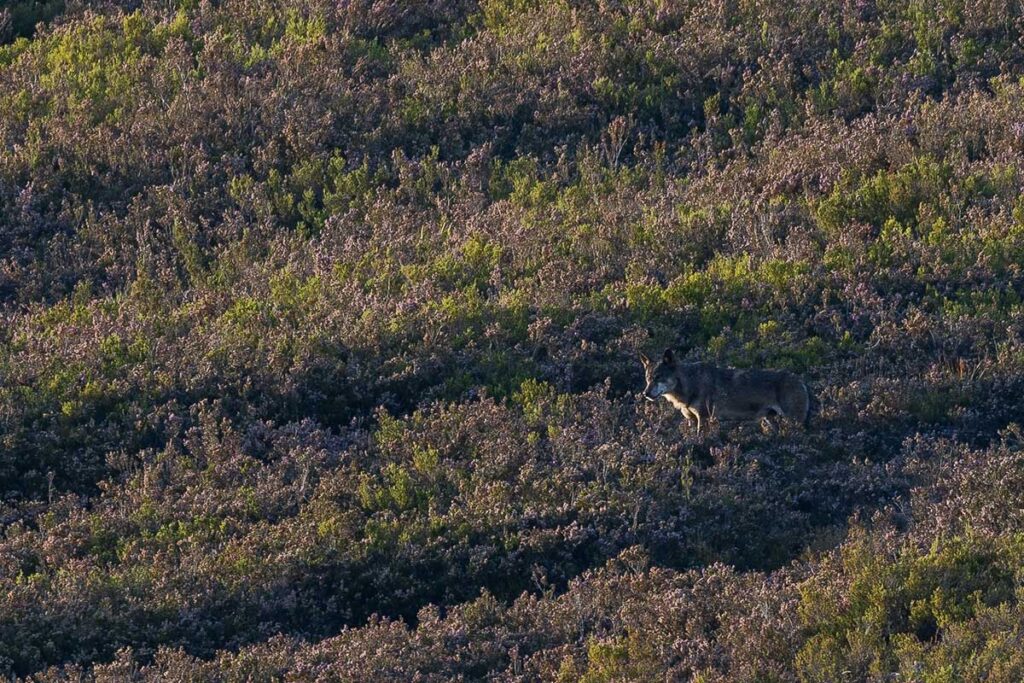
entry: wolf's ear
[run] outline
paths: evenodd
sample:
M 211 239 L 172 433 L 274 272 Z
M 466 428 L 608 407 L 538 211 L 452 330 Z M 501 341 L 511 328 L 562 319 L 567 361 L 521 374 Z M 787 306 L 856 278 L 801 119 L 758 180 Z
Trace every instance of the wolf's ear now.
M 668 365 L 673 365 L 675 362 L 675 358 L 672 350 L 673 349 L 669 348 L 665 350 L 663 358 L 663 362 Z
M 648 367 L 651 363 L 650 359 L 644 352 L 640 352 L 639 357 L 644 367 Z

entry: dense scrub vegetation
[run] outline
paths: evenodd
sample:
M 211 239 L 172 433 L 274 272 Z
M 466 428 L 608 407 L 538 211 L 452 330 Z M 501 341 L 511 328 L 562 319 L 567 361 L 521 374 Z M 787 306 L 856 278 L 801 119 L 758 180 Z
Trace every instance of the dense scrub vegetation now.
M 837 0 L 678 2 L 139 0 L 132 2 L 9 2 L 0 17 L 0 675 L 55 680 L 383 680 L 1004 681 L 1024 680 L 1024 212 L 1024 18 L 1020 2 Z M 667 406 L 641 402 L 638 354 L 674 345 L 691 359 L 791 369 L 807 378 L 821 403 L 810 429 L 723 428 L 698 439 Z

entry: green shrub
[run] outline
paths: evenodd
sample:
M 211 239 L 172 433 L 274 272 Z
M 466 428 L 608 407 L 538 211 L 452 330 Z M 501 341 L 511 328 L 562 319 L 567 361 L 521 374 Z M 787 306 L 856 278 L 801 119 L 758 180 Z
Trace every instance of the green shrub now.
M 802 589 L 801 612 L 809 637 L 796 659 L 801 681 L 833 681 L 845 675 L 858 678 L 881 677 L 900 671 L 902 658 L 932 651 L 949 630 L 965 623 L 986 609 L 1016 604 L 1017 566 L 1023 549 L 1019 538 L 996 541 L 970 535 L 938 540 L 927 552 L 910 547 L 887 551 L 862 533 L 842 548 L 841 583 L 830 587 L 812 578 Z

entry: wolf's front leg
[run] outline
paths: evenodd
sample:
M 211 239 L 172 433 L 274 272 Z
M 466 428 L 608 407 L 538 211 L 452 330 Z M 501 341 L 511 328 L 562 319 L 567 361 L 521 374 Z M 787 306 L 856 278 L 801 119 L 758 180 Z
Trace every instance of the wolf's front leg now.
M 706 416 L 701 413 L 705 412 L 700 409 L 695 409 L 691 408 L 690 411 L 696 425 L 696 432 L 699 437 L 703 434 L 706 421 Z

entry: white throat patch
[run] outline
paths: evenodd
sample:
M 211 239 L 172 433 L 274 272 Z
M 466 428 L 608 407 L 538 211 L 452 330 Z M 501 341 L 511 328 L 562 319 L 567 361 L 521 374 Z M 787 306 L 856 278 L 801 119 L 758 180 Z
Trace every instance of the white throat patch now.
M 665 396 L 670 390 L 670 383 L 666 382 L 661 382 L 654 386 L 654 391 L 653 393 L 657 396 Z

